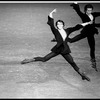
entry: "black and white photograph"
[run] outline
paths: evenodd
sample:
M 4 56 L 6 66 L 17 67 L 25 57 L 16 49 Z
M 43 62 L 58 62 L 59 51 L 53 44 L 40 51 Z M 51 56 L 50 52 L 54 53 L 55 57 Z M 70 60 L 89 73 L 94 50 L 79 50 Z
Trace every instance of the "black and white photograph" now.
M 0 1 L 0 98 L 4 98 L 9 99 L 9 98 L 20 99 L 18 98 L 25 99 L 62 99 L 99 99 L 100 97 L 100 2 L 98 1 Z

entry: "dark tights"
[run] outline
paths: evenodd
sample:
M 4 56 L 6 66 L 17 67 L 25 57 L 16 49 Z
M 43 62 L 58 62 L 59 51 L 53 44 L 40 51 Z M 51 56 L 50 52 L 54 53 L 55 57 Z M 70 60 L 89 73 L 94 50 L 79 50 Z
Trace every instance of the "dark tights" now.
M 77 66 L 72 57 L 70 54 L 61 54 L 65 59 L 74 69 L 74 70 L 78 72 L 79 70 L 78 66 Z M 43 57 L 37 57 L 33 58 L 36 60 L 34 61 L 40 61 L 45 62 L 54 57 L 58 55 L 59 54 L 57 54 L 53 52 L 50 53 Z

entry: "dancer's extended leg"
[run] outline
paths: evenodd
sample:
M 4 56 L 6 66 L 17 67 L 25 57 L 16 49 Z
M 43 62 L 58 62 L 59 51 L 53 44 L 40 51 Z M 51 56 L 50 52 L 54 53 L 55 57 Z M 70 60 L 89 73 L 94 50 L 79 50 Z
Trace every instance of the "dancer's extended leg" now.
M 90 49 L 90 55 L 91 59 L 92 67 L 93 68 L 97 71 L 99 71 L 97 69 L 95 56 L 95 40 L 94 35 L 90 35 L 92 36 L 88 36 L 87 38 Z
M 63 55 L 62 53 L 62 55 L 65 59 L 74 69 L 82 78 L 82 80 L 85 80 L 90 81 L 90 78 L 85 75 L 79 68 L 74 61 L 71 55 L 69 54 Z
M 35 57 L 31 59 L 26 59 L 21 62 L 21 64 L 24 64 L 32 62 L 39 61 L 45 62 L 54 57 L 58 55 L 59 54 L 53 53 L 55 52 L 50 52 L 50 53 L 43 57 Z

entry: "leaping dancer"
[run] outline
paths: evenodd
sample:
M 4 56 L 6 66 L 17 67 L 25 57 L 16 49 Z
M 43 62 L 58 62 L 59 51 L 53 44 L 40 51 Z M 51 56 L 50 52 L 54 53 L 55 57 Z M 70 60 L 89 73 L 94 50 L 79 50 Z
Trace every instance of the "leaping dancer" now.
M 70 27 L 66 29 L 64 29 L 64 25 L 65 25 L 63 21 L 62 20 L 58 20 L 56 23 L 56 27 L 54 26 L 54 22 L 53 13 L 57 12 L 57 11 L 55 8 L 48 16 L 48 21 L 47 23 L 50 27 L 52 32 L 55 37 L 57 44 L 52 48 L 50 53 L 43 57 L 35 57 L 31 59 L 26 59 L 21 62 L 21 64 L 25 64 L 27 63 L 40 61 L 45 62 L 56 56 L 60 54 L 61 55 L 65 58 L 65 59 L 74 69 L 82 78 L 82 80 L 85 80 L 90 81 L 90 78 L 85 75 L 76 64 L 73 59 L 73 58 L 70 53 L 71 53 L 71 51 L 68 45 L 67 40 L 68 37 L 70 33 L 72 33 L 74 31 L 78 30 L 83 27 L 87 24 L 90 24 L 91 22 L 83 24 L 78 24 L 74 27 Z
M 83 23 L 85 23 L 91 21 L 92 23 L 87 25 L 84 27 L 83 28 L 81 31 L 81 33 L 72 38 L 68 38 L 68 42 L 73 43 L 85 38 L 87 38 L 88 43 L 90 48 L 90 60 L 92 64 L 92 68 L 93 68 L 97 71 L 98 71 L 96 66 L 95 51 L 95 40 L 94 35 L 99 33 L 98 32 L 98 31 L 96 27 L 100 27 L 100 23 L 96 24 L 95 22 L 95 18 L 99 16 L 100 16 L 100 12 L 93 12 L 93 6 L 90 4 L 85 5 L 84 10 L 85 13 L 81 12 L 80 9 L 79 4 L 76 2 L 72 3 L 70 6 L 74 7 L 73 8 L 77 13 L 80 17 Z

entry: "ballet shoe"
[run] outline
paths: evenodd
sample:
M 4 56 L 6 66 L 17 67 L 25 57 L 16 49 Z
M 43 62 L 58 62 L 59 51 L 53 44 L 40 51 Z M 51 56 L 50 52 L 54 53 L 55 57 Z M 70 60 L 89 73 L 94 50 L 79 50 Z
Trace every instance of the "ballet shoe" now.
M 98 71 L 96 65 L 96 60 L 95 59 L 91 59 L 91 64 L 92 66 L 91 67 L 95 69 L 95 71 L 99 72 Z
M 24 59 L 21 63 L 21 64 L 25 64 L 35 61 L 35 59 Z
M 83 73 L 81 74 L 82 80 L 85 80 L 90 81 L 90 78 L 88 77 Z
M 96 65 L 92 65 L 91 67 L 95 69 L 95 71 L 99 72 L 98 71 Z

